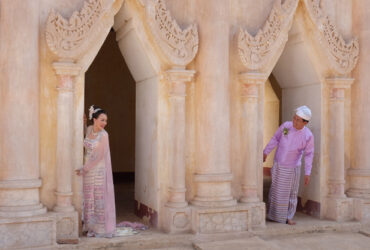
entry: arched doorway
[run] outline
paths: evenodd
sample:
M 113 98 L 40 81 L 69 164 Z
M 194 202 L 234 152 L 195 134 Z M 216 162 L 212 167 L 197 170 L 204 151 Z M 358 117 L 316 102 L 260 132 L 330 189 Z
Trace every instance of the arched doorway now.
M 289 32 L 288 40 L 281 55 L 273 69 L 268 81 L 266 83 L 264 118 L 264 146 L 266 145 L 278 127 L 285 121 L 291 121 L 294 114 L 294 110 L 299 106 L 306 105 L 312 110 L 313 117 L 307 126 L 313 133 L 315 140 L 315 153 L 311 175 L 310 185 L 304 186 L 305 165 L 303 156 L 301 170 L 301 177 L 299 187 L 297 211 L 300 211 L 318 218 L 322 215 L 321 207 L 322 199 L 324 195 L 322 178 L 325 176 L 324 166 L 320 164 L 322 155 L 320 144 L 322 136 L 321 122 L 322 102 L 324 94 L 320 78 L 320 74 L 315 67 L 312 59 L 310 53 L 310 45 L 302 33 L 307 31 L 299 23 L 296 17 L 293 21 L 293 25 Z M 271 180 L 269 177 L 270 172 L 268 168 L 272 167 L 274 152 L 268 156 L 267 162 L 264 165 L 264 201 L 266 202 Z M 271 110 L 270 103 L 266 98 L 271 98 L 271 90 L 274 90 L 275 98 L 278 106 Z
M 97 105 L 107 111 L 108 115 L 108 125 L 106 129 L 109 134 L 112 166 L 115 190 L 117 221 L 129 220 L 133 219 L 134 209 L 134 192 L 135 168 L 135 82 L 130 73 L 119 49 L 116 39 L 116 34 L 112 28 L 103 45 L 85 75 L 85 114 L 88 114 L 88 108 L 93 104 Z

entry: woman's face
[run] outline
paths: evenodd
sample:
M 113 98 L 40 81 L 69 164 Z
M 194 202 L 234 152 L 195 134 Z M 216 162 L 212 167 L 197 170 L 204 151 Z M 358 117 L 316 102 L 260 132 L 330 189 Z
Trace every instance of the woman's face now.
M 100 114 L 96 120 L 94 117 L 94 125 L 99 131 L 103 129 L 104 129 L 104 128 L 107 124 L 107 115 L 105 114 Z

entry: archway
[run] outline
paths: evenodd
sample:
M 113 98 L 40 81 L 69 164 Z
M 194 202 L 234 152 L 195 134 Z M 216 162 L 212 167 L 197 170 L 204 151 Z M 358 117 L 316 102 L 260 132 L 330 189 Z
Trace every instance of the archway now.
M 108 125 L 106 129 L 109 135 L 110 143 L 112 166 L 115 190 L 117 221 L 119 221 L 135 219 L 130 215 L 134 213 L 134 191 L 135 167 L 135 82 L 130 73 L 119 49 L 116 39 L 116 34 L 113 29 L 109 33 L 103 45 L 94 60 L 85 74 L 85 114 L 88 114 L 88 108 L 93 104 L 97 105 L 106 110 L 108 114 Z
M 301 33 L 306 31 L 301 29 L 294 19 L 292 27 L 289 33 L 289 37 L 284 49 L 272 72 L 272 74 L 281 88 L 282 93 L 281 98 L 282 122 L 291 120 L 294 114 L 294 109 L 303 105 L 307 105 L 312 110 L 313 118 L 307 126 L 313 133 L 315 140 L 315 153 L 311 176 L 310 185 L 304 187 L 303 179 L 305 171 L 304 157 L 301 169 L 301 178 L 299 186 L 298 203 L 298 209 L 316 217 L 320 217 L 320 207 L 322 196 L 322 185 L 321 181 L 323 173 L 324 166 L 320 165 L 321 150 L 322 124 L 322 120 L 321 115 L 322 111 L 322 85 L 319 73 L 315 68 L 314 64 L 309 55 L 309 45 Z

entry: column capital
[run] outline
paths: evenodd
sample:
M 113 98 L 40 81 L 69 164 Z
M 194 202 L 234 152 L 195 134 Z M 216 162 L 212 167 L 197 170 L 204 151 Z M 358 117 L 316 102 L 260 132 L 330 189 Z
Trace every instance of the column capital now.
M 240 80 L 241 84 L 255 85 L 261 85 L 265 83 L 268 77 L 267 75 L 259 72 L 242 72 L 244 73 L 239 73 L 239 82 Z
M 68 62 L 59 61 L 52 63 L 52 65 L 55 71 L 58 76 L 78 76 L 81 70 L 81 66 L 73 62 Z
M 71 92 L 73 89 L 73 77 L 74 77 L 80 74 L 81 68 L 79 65 L 73 62 L 63 62 L 57 61 L 59 62 L 54 62 L 52 65 L 58 77 L 58 82 L 57 87 L 58 91 L 64 91 Z
M 326 82 L 328 87 L 332 89 L 349 89 L 353 83 L 355 79 L 353 78 L 348 78 L 336 77 L 332 77 L 330 78 L 326 78 Z
M 240 93 L 242 98 L 246 98 L 250 100 L 257 100 L 257 99 L 259 95 L 259 90 L 258 92 L 259 87 L 265 83 L 267 79 L 267 75 L 257 72 L 248 72 L 244 73 L 240 73 L 239 76 L 239 80 L 241 84 L 241 88 Z
M 195 74 L 195 70 L 187 70 L 183 68 L 173 68 L 169 70 L 168 70 L 163 73 L 165 78 L 169 83 L 169 93 L 171 97 L 185 97 L 186 95 L 186 83 L 190 82 L 192 81 Z
M 185 83 L 190 82 L 192 81 L 196 71 L 194 70 L 188 70 L 180 68 L 172 68 L 172 69 L 164 71 L 164 75 L 166 79 L 170 82 L 180 82 Z
M 330 90 L 330 100 L 335 101 L 344 101 L 345 95 L 345 89 L 350 89 L 350 88 L 354 81 L 354 78 L 348 78 L 335 77 L 331 78 L 326 78 L 326 83 Z

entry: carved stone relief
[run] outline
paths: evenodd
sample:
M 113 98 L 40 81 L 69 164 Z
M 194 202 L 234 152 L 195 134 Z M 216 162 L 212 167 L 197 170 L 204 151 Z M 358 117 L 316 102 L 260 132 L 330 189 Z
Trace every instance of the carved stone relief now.
M 268 18 L 262 29 L 259 30 L 255 36 L 251 35 L 247 30 L 240 29 L 238 36 L 238 50 L 241 61 L 245 67 L 251 70 L 258 70 L 262 68 L 270 61 L 273 56 L 276 56 L 276 52 L 285 44 L 288 39 L 288 32 L 291 26 L 293 17 L 299 0 L 286 0 L 282 5 L 280 0 L 276 0 Z
M 357 38 L 353 39 L 347 43 L 338 31 L 335 25 L 321 7 L 321 0 L 303 0 L 306 6 L 310 17 L 317 28 L 319 40 L 321 44 L 324 48 L 325 53 L 326 53 L 332 68 L 336 71 L 341 74 L 347 74 L 351 72 L 355 66 L 358 60 L 359 52 L 359 42 Z
M 199 41 L 197 28 L 195 24 L 193 24 L 183 30 L 180 28 L 175 19 L 172 18 L 170 13 L 167 9 L 164 0 L 150 0 L 148 2 L 146 11 L 147 13 L 148 23 L 151 29 L 151 33 L 154 37 L 163 55 L 170 64 L 179 67 L 184 67 L 193 60 L 198 50 L 198 41 Z
M 212 213 L 202 213 L 199 215 L 200 225 L 200 232 L 203 233 L 226 232 L 237 231 L 243 231 L 247 230 L 248 226 L 248 211 L 236 211 L 234 212 Z
M 86 52 L 93 45 L 103 28 L 113 25 L 113 17 L 116 11 L 111 11 L 112 5 L 117 2 L 121 2 L 124 0 L 88 0 L 85 1 L 82 9 L 73 13 L 71 17 L 67 20 L 58 13 L 52 10 L 47 20 L 46 29 L 46 38 L 48 46 L 53 53 L 59 56 L 62 61 L 75 61 Z

